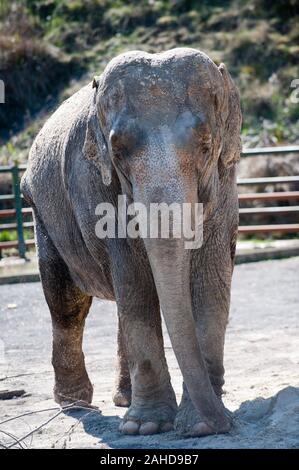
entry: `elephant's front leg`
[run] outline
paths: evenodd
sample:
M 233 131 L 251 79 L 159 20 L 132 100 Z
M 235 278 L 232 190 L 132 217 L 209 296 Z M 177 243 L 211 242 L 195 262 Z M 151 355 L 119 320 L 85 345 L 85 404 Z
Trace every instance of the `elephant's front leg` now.
M 122 273 L 119 267 L 114 271 L 114 280 L 119 316 L 120 326 L 125 344 L 132 385 L 132 402 L 119 429 L 126 434 L 152 434 L 166 431 L 172 429 L 177 409 L 176 398 L 170 382 L 170 378 L 164 352 L 159 303 L 153 280 L 149 271 L 146 275 L 144 269 L 138 270 L 137 266 L 132 266 L 132 261 L 126 260 L 130 263 Z
M 222 234 L 216 231 L 209 237 L 199 252 L 194 254 L 192 262 L 192 278 L 191 282 L 192 304 L 197 334 L 209 374 L 210 380 L 216 394 L 221 400 L 222 389 L 224 382 L 224 368 L 223 364 L 225 335 L 228 318 L 230 303 L 231 280 L 233 269 L 233 260 L 235 240 L 235 236 L 230 237 L 222 236 L 228 232 L 223 230 Z M 210 430 L 208 426 L 200 433 L 196 432 L 196 422 L 200 422 L 201 418 L 192 403 L 185 385 L 183 385 L 183 395 L 176 420 L 177 429 L 188 434 L 210 434 Z M 187 431 L 192 428 L 192 432 Z
M 126 407 L 130 406 L 131 402 L 132 389 L 129 368 L 124 336 L 121 329 L 120 321 L 118 326 L 117 349 L 117 373 L 115 386 L 115 390 L 113 396 L 114 405 L 122 407 Z

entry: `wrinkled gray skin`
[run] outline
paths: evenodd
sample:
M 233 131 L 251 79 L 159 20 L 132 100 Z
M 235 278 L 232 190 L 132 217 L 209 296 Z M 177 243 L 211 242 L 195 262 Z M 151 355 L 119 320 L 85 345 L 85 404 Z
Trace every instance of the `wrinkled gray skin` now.
M 158 55 L 135 51 L 123 54 L 112 60 L 96 83 L 88 85 L 62 104 L 41 130 L 31 149 L 28 168 L 22 180 L 23 193 L 34 209 L 40 271 L 45 296 L 51 312 L 53 327 L 53 364 L 55 372 L 55 399 L 62 404 L 79 400 L 92 401 L 92 387 L 85 368 L 82 341 L 84 324 L 93 296 L 116 301 L 119 315 L 119 373 L 115 404 L 130 405 L 121 427 L 123 434 L 150 434 L 169 430 L 173 426 L 184 435 L 202 435 L 229 431 L 231 424 L 221 401 L 224 370 L 223 365 L 224 336 L 228 317 L 238 218 L 238 206 L 235 164 L 240 156 L 240 133 L 241 117 L 238 93 L 224 65 L 216 66 L 205 54 L 193 49 L 179 48 Z M 127 194 L 130 200 L 142 202 L 147 206 L 152 202 L 204 202 L 204 240 L 201 249 L 186 250 L 182 239 L 98 239 L 95 234 L 96 217 L 95 208 L 101 201 L 116 204 L 118 194 Z M 175 354 L 184 379 L 183 398 L 178 408 L 171 384 L 164 353 L 161 328 L 160 305 L 162 310 Z

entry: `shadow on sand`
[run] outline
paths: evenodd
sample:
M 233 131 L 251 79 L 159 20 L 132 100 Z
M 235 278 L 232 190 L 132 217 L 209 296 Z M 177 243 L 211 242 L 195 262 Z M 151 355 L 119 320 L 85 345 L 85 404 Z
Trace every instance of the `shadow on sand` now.
M 223 435 L 217 435 L 200 438 L 182 438 L 174 432 L 149 436 L 124 436 L 117 430 L 121 421 L 120 417 L 99 415 L 93 412 L 72 411 L 71 415 L 82 423 L 85 432 L 99 439 L 99 443 L 102 448 L 140 448 L 144 449 L 205 448 L 299 448 L 299 389 L 291 386 L 281 390 L 275 395 L 267 399 L 261 397 L 242 403 L 236 411 L 232 413 L 234 425 L 230 433 Z

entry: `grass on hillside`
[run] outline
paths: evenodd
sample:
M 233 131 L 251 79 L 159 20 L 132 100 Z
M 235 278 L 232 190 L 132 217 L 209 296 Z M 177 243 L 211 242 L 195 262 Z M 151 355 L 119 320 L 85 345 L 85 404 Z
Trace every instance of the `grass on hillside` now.
M 0 242 L 12 241 L 16 241 L 18 238 L 17 231 L 15 230 L 1 230 L 0 233 Z M 23 232 L 24 238 L 25 240 L 34 238 L 32 229 L 24 229 Z
M 217 64 L 222 60 L 226 63 L 241 91 L 244 122 L 242 131 L 244 144 L 252 146 L 259 144 L 269 145 L 297 141 L 299 133 L 299 105 L 291 102 L 291 81 L 299 76 L 298 61 L 299 51 L 298 4 L 296 0 L 277 1 L 263 0 L 226 0 L 222 1 L 168 0 L 163 1 L 147 0 L 25 0 L 14 1 L 2 0 L 0 14 L 0 43 L 1 57 L 0 78 L 4 79 L 6 86 L 6 105 L 0 105 L 0 141 L 3 145 L 0 151 L 0 164 L 17 158 L 25 160 L 32 141 L 43 121 L 61 100 L 90 79 L 94 73 L 99 74 L 111 58 L 124 50 L 139 49 L 155 52 L 178 46 L 185 46 L 198 48 L 208 53 Z

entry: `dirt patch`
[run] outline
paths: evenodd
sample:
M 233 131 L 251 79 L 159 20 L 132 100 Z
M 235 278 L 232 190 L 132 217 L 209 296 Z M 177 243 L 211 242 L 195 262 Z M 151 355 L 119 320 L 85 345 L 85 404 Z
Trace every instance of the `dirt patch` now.
M 262 262 L 236 266 L 234 275 L 231 312 L 226 342 L 225 366 L 226 370 L 226 394 L 223 400 L 234 416 L 234 428 L 229 434 L 202 438 L 182 439 L 174 432 L 153 436 L 122 436 L 117 430 L 125 409 L 113 407 L 111 396 L 114 382 L 114 369 L 116 346 L 116 310 L 113 302 L 94 301 L 87 323 L 84 344 L 88 372 L 95 389 L 93 403 L 101 408 L 102 414 L 94 410 L 73 411 L 59 416 L 23 441 L 23 445 L 35 448 L 201 448 L 299 448 L 299 388 L 298 377 L 299 347 L 298 302 L 299 282 L 298 277 L 299 257 L 286 260 Z M 25 436 L 57 413 L 52 396 L 53 374 L 50 362 L 51 344 L 51 331 L 50 318 L 39 283 L 0 286 L 0 390 L 24 389 L 28 395 L 19 398 L 0 401 L 0 422 L 31 411 L 48 410 L 8 421 L 0 426 L 0 430 L 18 437 Z M 181 376 L 164 327 L 165 349 L 173 385 L 178 398 L 181 394 Z M 6 446 L 14 443 L 14 438 L 0 433 L 0 444 Z

